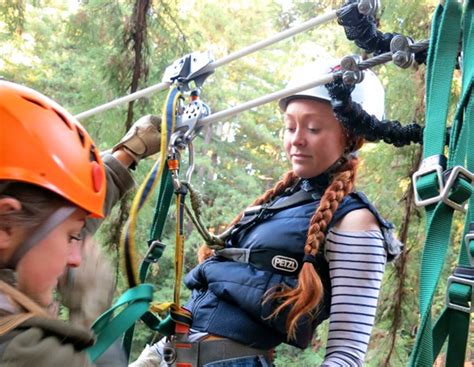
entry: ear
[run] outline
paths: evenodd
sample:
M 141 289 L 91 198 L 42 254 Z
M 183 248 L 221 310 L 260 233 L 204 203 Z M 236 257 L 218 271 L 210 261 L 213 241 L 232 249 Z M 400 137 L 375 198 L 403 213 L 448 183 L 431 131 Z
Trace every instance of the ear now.
M 0 224 L 0 251 L 10 247 L 14 244 L 16 237 L 14 234 L 17 232 L 11 226 Z M 0 198 L 0 216 L 4 217 L 10 213 L 12 214 L 21 210 L 21 203 L 17 199 L 9 197 Z

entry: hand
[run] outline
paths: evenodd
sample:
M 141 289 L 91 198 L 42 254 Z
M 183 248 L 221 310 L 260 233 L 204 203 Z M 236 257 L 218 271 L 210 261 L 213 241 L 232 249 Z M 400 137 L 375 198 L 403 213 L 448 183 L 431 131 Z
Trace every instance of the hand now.
M 140 355 L 137 360 L 128 365 L 128 367 L 157 367 L 161 366 L 162 362 L 162 357 L 154 346 L 147 345 Z M 163 342 L 160 340 L 159 344 Z
M 115 152 L 121 149 L 130 155 L 137 164 L 142 159 L 160 151 L 161 139 L 160 129 L 161 121 L 160 117 L 153 115 L 146 115 L 137 120 L 119 143 L 112 148 L 112 152 Z
M 115 278 L 113 269 L 108 260 L 101 252 L 90 236 L 85 238 L 82 254 L 82 260 L 80 266 L 74 269 L 70 268 L 66 274 L 60 280 L 58 288 L 62 303 L 69 308 L 69 319 L 72 324 L 79 325 L 89 328 L 95 320 L 97 318 L 110 307 L 115 287 Z

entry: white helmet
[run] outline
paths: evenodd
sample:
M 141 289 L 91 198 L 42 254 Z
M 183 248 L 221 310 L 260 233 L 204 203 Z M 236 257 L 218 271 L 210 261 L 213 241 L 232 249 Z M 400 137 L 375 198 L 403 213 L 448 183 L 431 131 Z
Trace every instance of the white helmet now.
M 383 119 L 384 113 L 384 89 L 378 77 L 370 70 L 364 70 L 364 78 L 362 82 L 357 84 L 351 94 L 352 100 L 360 104 L 365 111 L 370 115 L 374 115 L 379 120 Z M 340 60 L 330 59 L 328 60 L 322 60 L 308 64 L 296 71 L 287 86 L 289 88 L 304 84 L 332 72 L 339 66 Z M 291 100 L 300 98 L 309 99 L 318 99 L 332 101 L 325 86 L 322 85 L 314 87 L 279 100 L 279 106 L 284 112 L 288 104 Z

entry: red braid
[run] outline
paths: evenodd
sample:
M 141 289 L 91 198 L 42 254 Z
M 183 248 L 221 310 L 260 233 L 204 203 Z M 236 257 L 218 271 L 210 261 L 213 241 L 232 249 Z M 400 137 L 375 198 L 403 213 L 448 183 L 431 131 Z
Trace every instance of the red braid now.
M 314 267 L 311 263 L 304 262 L 298 277 L 298 284 L 296 288 L 292 289 L 287 287 L 281 290 L 270 289 L 264 298 L 264 302 L 274 299 L 278 299 L 281 303 L 272 314 L 271 317 L 278 315 L 284 308 L 291 307 L 287 320 L 286 326 L 289 338 L 295 338 L 296 326 L 299 319 L 305 315 L 314 316 L 314 313 L 323 296 L 323 287 L 322 282 Z M 325 233 L 329 224 L 332 219 L 334 214 L 344 197 L 353 190 L 358 162 L 358 158 L 354 157 L 347 162 L 333 178 L 330 184 L 325 191 L 315 212 L 310 221 L 307 237 L 304 249 L 305 255 L 309 255 L 316 256 L 325 237 Z

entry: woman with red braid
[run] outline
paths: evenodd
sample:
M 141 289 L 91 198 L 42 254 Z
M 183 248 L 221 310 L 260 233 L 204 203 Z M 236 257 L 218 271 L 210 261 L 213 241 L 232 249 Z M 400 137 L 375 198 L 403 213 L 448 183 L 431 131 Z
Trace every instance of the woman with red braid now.
M 391 236 L 392 225 L 384 220 L 363 194 L 354 190 L 357 168 L 359 160 L 355 152 L 362 146 L 364 139 L 349 132 L 334 116 L 327 89 L 322 85 L 280 100 L 279 104 L 284 113 L 284 145 L 292 169 L 272 188 L 259 198 L 233 221 L 224 249 L 216 251 L 187 275 L 185 283 L 192 291 L 192 298 L 185 306 L 193 315 L 189 340 L 199 344 L 198 354 L 193 365 L 211 367 L 248 366 L 272 366 L 272 350 L 282 342 L 305 349 L 310 343 L 316 327 L 329 317 L 329 332 L 323 366 L 362 366 L 365 356 L 375 316 L 378 296 L 387 256 L 394 256 L 398 244 Z M 360 103 L 367 112 L 381 118 L 383 111 L 384 89 L 373 72 L 367 71 L 363 82 L 356 86 L 351 95 L 353 101 Z M 163 350 L 169 355 L 176 355 L 176 363 L 184 361 L 181 351 L 162 341 L 145 350 L 133 366 L 165 366 L 162 360 Z M 289 86 L 298 85 L 317 76 L 331 72 L 334 63 L 317 63 L 296 75 Z

